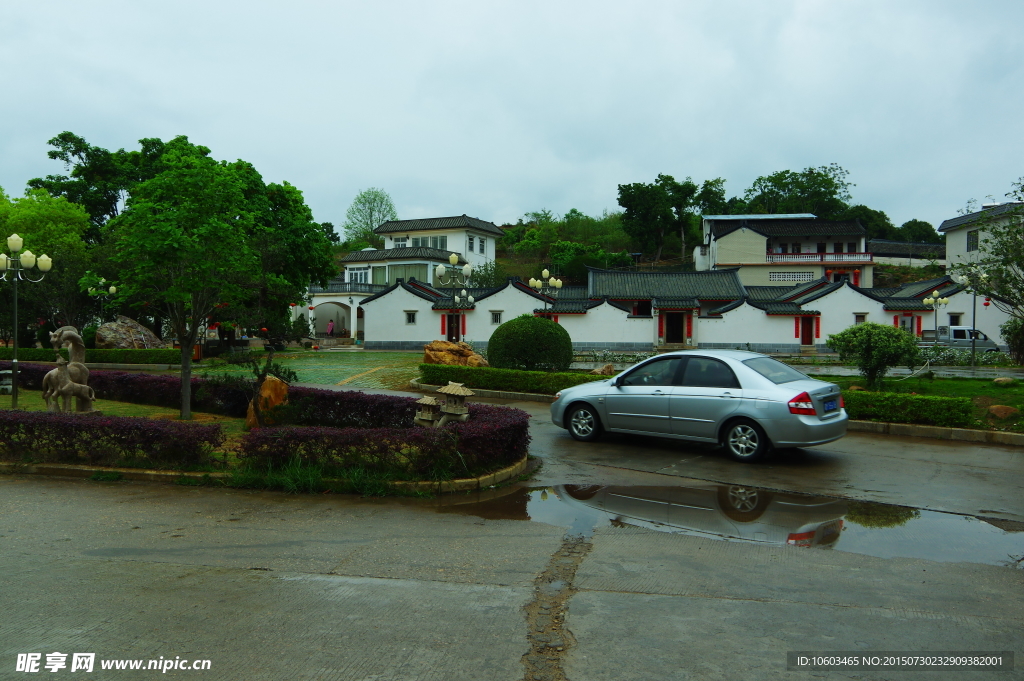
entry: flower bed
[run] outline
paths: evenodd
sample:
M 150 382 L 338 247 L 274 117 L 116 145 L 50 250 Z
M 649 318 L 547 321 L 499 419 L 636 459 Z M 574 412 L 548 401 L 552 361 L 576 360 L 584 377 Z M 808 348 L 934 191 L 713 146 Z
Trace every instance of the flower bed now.
M 529 442 L 528 414 L 519 409 L 471 403 L 468 422 L 451 424 L 442 429 L 427 429 L 412 425 L 416 407 L 414 398 L 295 387 L 289 389 L 289 404 L 274 415 L 280 426 L 256 429 L 243 436 L 238 453 L 243 465 L 281 468 L 292 461 L 319 466 L 327 471 L 356 467 L 394 479 L 445 479 L 493 471 L 521 460 L 527 453 Z M 179 377 L 97 370 L 90 373 L 90 383 L 99 398 L 177 408 L 180 404 L 180 381 Z M 55 432 L 65 433 L 48 448 L 54 452 L 80 450 L 83 445 L 64 431 L 68 423 L 106 422 L 116 420 L 156 424 L 149 437 L 156 441 L 144 456 L 161 462 L 171 456 L 175 446 L 160 441 L 182 439 L 182 463 L 197 462 L 198 449 L 189 443 L 197 436 L 159 429 L 168 426 L 197 427 L 189 423 L 55 415 L 26 412 L 30 416 L 52 417 L 53 421 L 39 421 L 39 427 L 52 422 Z M 239 417 L 246 415 L 247 400 L 236 379 L 226 381 L 192 378 L 193 410 Z M 37 389 L 50 366 L 26 364 L 19 368 L 20 385 Z M 117 453 L 140 447 L 131 437 L 107 458 L 99 456 L 100 446 L 85 456 L 105 465 L 125 455 Z M 106 434 L 79 438 L 109 438 Z
M 850 418 L 861 420 L 876 420 L 897 423 L 910 423 L 954 427 L 968 427 L 973 421 L 973 411 L 971 402 L 968 398 L 913 395 L 902 393 L 871 392 L 865 391 L 848 391 L 843 393 L 846 410 Z
M 173 467 L 178 468 L 204 464 L 216 448 L 223 444 L 224 437 L 219 424 L 209 425 L 128 417 L 114 417 L 3 410 L 0 414 L 0 440 L 3 459 L 11 461 L 84 464 L 112 466 L 117 465 L 143 466 L 152 468 Z

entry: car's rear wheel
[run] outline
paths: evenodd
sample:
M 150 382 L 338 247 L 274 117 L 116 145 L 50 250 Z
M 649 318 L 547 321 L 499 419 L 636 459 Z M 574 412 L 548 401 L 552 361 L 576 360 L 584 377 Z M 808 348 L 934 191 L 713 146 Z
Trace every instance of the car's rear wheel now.
M 730 457 L 737 461 L 747 463 L 759 461 L 766 456 L 770 448 L 770 443 L 763 429 L 756 423 L 747 419 L 739 419 L 728 424 L 723 437 L 723 443 Z
M 574 404 L 568 411 L 568 429 L 571 436 L 578 441 L 592 441 L 598 438 L 601 432 L 600 420 L 595 408 L 587 404 Z
M 740 485 L 720 486 L 717 493 L 720 510 L 729 518 L 738 522 L 753 522 L 762 516 L 771 499 L 771 493 L 755 488 Z

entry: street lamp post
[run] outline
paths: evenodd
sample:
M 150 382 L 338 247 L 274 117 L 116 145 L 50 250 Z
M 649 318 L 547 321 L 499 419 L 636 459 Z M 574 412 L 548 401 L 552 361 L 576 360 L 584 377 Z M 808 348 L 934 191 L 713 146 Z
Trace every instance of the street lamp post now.
M 460 294 L 455 292 L 456 287 L 463 287 L 461 291 L 461 298 L 467 301 L 470 305 L 475 302 L 473 296 L 467 294 L 465 287 L 469 283 L 472 273 L 472 267 L 468 262 L 460 268 L 457 266 L 459 257 L 456 253 L 451 253 L 449 257 L 450 265 L 438 264 L 435 269 L 435 281 L 441 286 L 450 287 L 453 301 L 457 307 L 460 301 Z
M 931 296 L 923 299 L 922 302 L 927 305 L 933 308 L 934 327 L 934 339 L 933 343 L 937 346 L 938 340 L 937 329 L 938 313 L 939 309 L 948 305 L 949 299 L 945 297 L 938 297 L 938 291 L 934 290 Z
M 976 266 L 969 266 L 968 274 L 960 273 L 954 274 L 950 277 L 958 284 L 964 286 L 969 286 L 972 292 L 972 318 L 971 341 L 971 365 L 973 369 L 976 365 L 976 339 L 977 333 L 976 318 L 977 296 L 977 284 L 985 279 L 985 274 L 979 271 Z
M 13 234 L 7 238 L 7 244 L 12 256 L 0 252 L 0 280 L 7 281 L 9 274 L 13 283 L 13 341 L 12 374 L 12 409 L 17 409 L 18 392 L 18 281 L 23 280 L 38 284 L 52 268 L 52 260 L 47 254 L 37 257 L 28 250 L 21 252 L 23 240 L 18 234 Z M 37 278 L 33 278 L 27 273 L 37 267 L 42 274 Z
M 563 281 L 552 276 L 548 269 L 542 271 L 542 279 L 537 279 L 531 278 L 529 283 L 531 287 L 548 297 L 556 299 L 559 291 L 563 285 Z M 545 313 L 547 312 L 547 298 L 544 299 Z

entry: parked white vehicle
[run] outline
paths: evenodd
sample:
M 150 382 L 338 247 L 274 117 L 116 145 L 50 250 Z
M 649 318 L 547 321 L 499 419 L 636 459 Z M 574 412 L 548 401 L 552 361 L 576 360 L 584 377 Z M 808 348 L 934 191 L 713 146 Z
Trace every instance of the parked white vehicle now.
M 980 352 L 996 352 L 1000 350 L 998 345 L 982 332 L 967 326 L 939 326 L 937 336 L 935 330 L 922 330 L 922 340 L 919 344 L 920 347 L 930 347 L 934 346 L 972 349 L 972 335 L 973 337 L 973 347 Z

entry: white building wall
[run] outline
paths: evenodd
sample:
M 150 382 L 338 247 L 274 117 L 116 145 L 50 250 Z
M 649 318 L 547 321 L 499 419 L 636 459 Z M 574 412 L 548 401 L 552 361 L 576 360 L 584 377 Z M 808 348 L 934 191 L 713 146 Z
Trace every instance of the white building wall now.
M 442 338 L 440 332 L 440 314 L 430 309 L 432 303 L 399 287 L 388 294 L 369 302 L 364 308 L 363 328 L 364 332 L 364 343 L 368 348 L 385 349 L 420 349 L 423 344 Z M 406 324 L 406 311 L 416 311 L 416 324 Z
M 650 351 L 655 347 L 657 317 L 631 317 L 628 313 L 605 302 L 581 314 L 558 315 L 558 323 L 565 328 L 573 342 L 574 349 L 581 350 L 604 349 L 627 351 Z
M 695 320 L 694 341 L 699 348 L 718 348 L 751 350 L 757 352 L 799 352 L 800 340 L 794 336 L 794 317 L 769 315 L 760 309 L 745 303 L 723 314 L 721 318 L 702 317 Z
M 533 310 L 543 307 L 543 302 L 510 285 L 496 293 L 476 302 L 475 309 L 468 313 L 465 339 L 470 341 L 476 346 L 484 347 L 489 340 L 491 335 L 500 324 L 492 324 L 492 312 L 500 312 L 502 323 L 524 314 L 533 314 Z
M 394 233 L 385 235 L 385 248 L 395 248 L 394 237 L 408 237 L 407 246 L 411 247 L 411 241 L 413 237 L 424 237 L 443 236 L 447 238 L 446 251 L 461 254 L 474 268 L 493 261 L 496 243 L 499 236 L 487 233 L 464 229 L 448 229 L 444 230 L 421 230 L 404 233 Z M 474 238 L 474 248 L 473 252 L 468 252 L 468 238 L 471 234 Z M 479 253 L 479 240 L 482 236 L 486 240 L 484 253 Z

